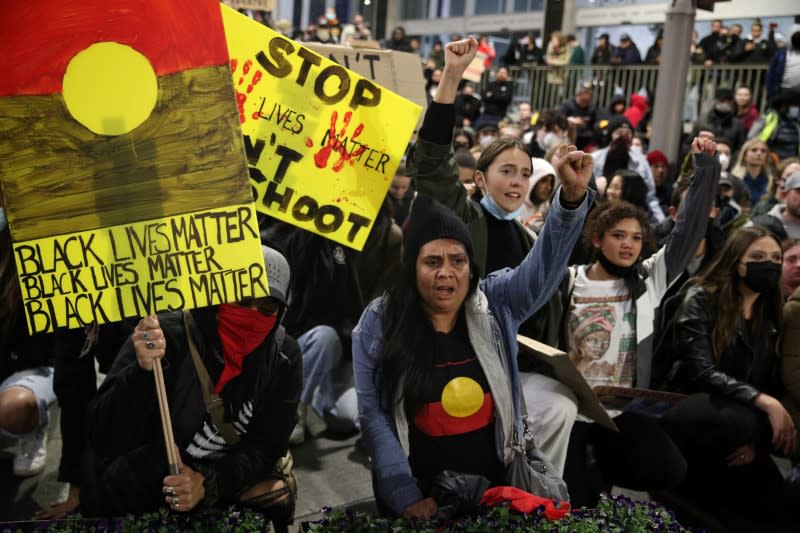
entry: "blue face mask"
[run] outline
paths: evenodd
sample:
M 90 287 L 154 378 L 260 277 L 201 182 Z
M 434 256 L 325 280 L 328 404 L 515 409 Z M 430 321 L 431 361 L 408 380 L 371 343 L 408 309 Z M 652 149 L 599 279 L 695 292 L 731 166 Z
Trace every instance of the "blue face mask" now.
M 491 215 L 500 220 L 512 220 L 516 218 L 520 215 L 522 208 L 522 204 L 519 208 L 512 212 L 508 212 L 494 202 L 494 201 L 488 194 L 484 194 L 480 201 L 480 203 Z
M 5 212 L 4 208 L 0 208 L 0 231 L 3 231 L 7 226 L 7 221 Z

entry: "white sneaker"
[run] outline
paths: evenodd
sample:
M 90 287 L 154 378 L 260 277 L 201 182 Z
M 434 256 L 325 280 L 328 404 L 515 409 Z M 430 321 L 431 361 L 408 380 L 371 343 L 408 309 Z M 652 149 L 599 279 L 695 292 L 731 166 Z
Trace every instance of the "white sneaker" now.
M 299 445 L 303 443 L 305 438 L 306 412 L 306 408 L 305 404 L 298 404 L 298 420 L 289 437 L 289 444 L 294 445 Z
M 13 471 L 16 476 L 24 477 L 38 474 L 44 469 L 47 457 L 47 427 L 38 432 L 23 438 L 19 439 L 13 462 Z

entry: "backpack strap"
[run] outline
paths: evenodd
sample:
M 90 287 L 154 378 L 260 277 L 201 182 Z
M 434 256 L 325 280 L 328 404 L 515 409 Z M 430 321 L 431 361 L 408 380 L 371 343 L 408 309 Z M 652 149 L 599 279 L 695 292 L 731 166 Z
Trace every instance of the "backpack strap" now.
M 200 382 L 200 386 L 206 408 L 206 412 L 210 415 L 212 422 L 219 430 L 226 443 L 232 446 L 238 443 L 240 438 L 233 427 L 231 423 L 225 421 L 225 410 L 224 403 L 221 397 L 214 393 L 214 386 L 209 374 L 200 356 L 194 337 L 196 326 L 190 313 L 188 311 L 183 313 L 183 317 L 186 331 L 187 340 L 194 365 Z

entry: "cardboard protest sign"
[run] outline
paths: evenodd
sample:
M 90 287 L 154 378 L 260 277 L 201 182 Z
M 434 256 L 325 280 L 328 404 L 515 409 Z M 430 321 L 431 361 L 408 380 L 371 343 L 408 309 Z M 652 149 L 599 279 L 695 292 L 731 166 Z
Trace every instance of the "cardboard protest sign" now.
M 365 78 L 223 5 L 222 9 L 252 185 L 256 192 L 256 209 L 276 218 L 358 250 L 362 249 L 419 116 L 421 108 Z
M 304 45 L 337 63 L 417 104 L 424 110 L 427 106 L 426 83 L 419 55 L 391 50 L 373 49 L 367 46 L 374 41 L 362 41 L 354 40 L 352 46 L 346 46 L 317 43 L 304 43 Z M 422 118 L 421 114 L 415 130 L 421 127 Z
M 0 23 L 0 128 L 0 177 L 29 330 L 35 333 L 224 302 L 267 295 L 267 284 L 223 28 L 217 0 L 173 0 L 169 2 L 84 0 L 78 3 L 44 0 L 35 3 L 13 2 L 6 5 Z

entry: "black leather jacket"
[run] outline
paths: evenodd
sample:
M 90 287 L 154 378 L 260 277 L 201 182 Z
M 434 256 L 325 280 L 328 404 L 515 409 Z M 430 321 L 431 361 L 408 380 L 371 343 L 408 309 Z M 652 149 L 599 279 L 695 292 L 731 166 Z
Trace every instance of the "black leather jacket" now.
M 736 337 L 723 353 L 718 362 L 713 359 L 712 332 L 718 310 L 710 303 L 708 294 L 701 288 L 692 286 L 688 291 L 677 312 L 675 330 L 675 348 L 681 356 L 676 378 L 679 389 L 686 393 L 707 392 L 750 403 L 760 391 L 774 395 L 779 388 L 777 374 L 779 361 L 776 350 L 777 330 L 773 321 L 766 320 L 758 335 L 751 335 L 743 320 L 738 322 Z

